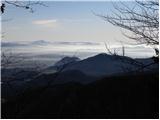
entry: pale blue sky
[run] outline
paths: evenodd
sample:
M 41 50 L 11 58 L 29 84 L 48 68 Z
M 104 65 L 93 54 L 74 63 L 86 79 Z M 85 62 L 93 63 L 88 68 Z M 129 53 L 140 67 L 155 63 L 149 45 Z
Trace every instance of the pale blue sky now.
M 106 42 L 111 47 L 121 46 L 121 43 L 117 41 L 123 41 L 127 43 L 131 41 L 122 35 L 121 29 L 110 24 L 105 21 L 101 18 L 92 13 L 101 14 L 111 14 L 114 9 L 113 4 L 121 5 L 117 2 L 77 2 L 70 2 L 72 1 L 62 2 L 51 1 L 49 2 L 43 2 L 49 7 L 39 6 L 34 6 L 35 13 L 31 13 L 26 10 L 14 7 L 15 6 L 7 6 L 5 12 L 2 16 L 2 19 L 5 20 L 9 19 L 9 22 L 2 22 L 2 31 L 4 32 L 4 36 L 2 41 L 15 42 L 30 41 L 28 42 L 39 40 L 44 40 L 52 42 L 62 41 L 65 42 L 101 42 L 100 45 L 87 47 L 89 46 L 72 46 L 68 48 L 65 46 L 60 46 L 60 48 L 53 48 L 53 46 L 48 46 L 44 48 L 36 49 L 37 52 L 41 52 L 45 50 L 51 49 L 51 52 L 59 50 L 63 52 L 68 50 L 69 51 L 89 51 L 93 51 L 106 52 L 106 47 L 105 49 L 104 42 Z M 126 55 L 137 56 L 135 55 L 144 57 L 152 56 L 154 50 L 146 48 L 142 46 L 142 50 L 138 50 L 138 48 L 133 48 L 131 52 L 126 50 Z M 129 2 L 125 2 L 125 4 L 133 6 L 135 4 L 131 1 Z M 26 48 L 24 52 L 35 50 L 32 48 Z M 151 52 L 146 52 L 147 49 Z
M 43 2 L 49 7 L 39 6 L 34 6 L 35 13 L 30 13 L 24 9 L 16 8 L 12 6 L 7 6 L 6 8 L 5 15 L 4 13 L 2 17 L 5 21 L 5 19 L 11 19 L 11 21 L 6 22 L 2 22 L 2 29 L 4 33 L 5 31 L 5 36 L 3 39 L 6 41 L 30 41 L 37 40 L 60 41 L 94 41 L 99 42 L 99 41 L 103 42 L 106 41 L 110 43 L 115 43 L 116 40 L 128 40 L 121 33 L 120 29 L 111 25 L 97 16 L 92 13 L 94 12 L 98 14 L 110 14 L 113 9 L 113 3 L 111 2 L 68 2 L 70 1 L 64 2 L 59 2 L 52 1 L 48 2 Z M 126 3 L 130 5 L 130 2 Z

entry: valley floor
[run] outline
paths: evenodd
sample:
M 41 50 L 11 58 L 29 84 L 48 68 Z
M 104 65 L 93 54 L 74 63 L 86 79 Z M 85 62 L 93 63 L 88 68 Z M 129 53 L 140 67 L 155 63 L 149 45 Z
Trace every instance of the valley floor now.
M 136 75 L 129 75 L 117 77 L 106 77 L 102 79 L 86 85 L 84 85 L 77 83 L 68 83 L 61 85 L 57 85 L 51 86 L 44 90 L 44 88 L 38 88 L 27 91 L 26 93 L 20 96 L 15 96 L 2 103 L 2 118 L 46 118 L 44 119 L 51 118 L 70 118 L 68 119 L 77 118 L 93 118 L 91 119 L 100 118 L 98 119 L 105 118 L 115 118 L 113 119 L 120 118 L 140 118 L 147 119 L 145 118 L 155 119 L 153 118 L 159 119 L 159 78 L 158 73 L 143 73 Z

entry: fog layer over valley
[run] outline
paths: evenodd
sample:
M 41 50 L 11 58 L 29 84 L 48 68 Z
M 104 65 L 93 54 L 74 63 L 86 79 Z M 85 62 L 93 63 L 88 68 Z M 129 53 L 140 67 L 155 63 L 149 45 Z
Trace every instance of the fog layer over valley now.
M 129 74 L 133 74 L 142 69 L 145 72 L 154 72 L 158 70 L 157 64 L 150 66 L 147 69 L 142 66 L 154 63 L 154 60 L 150 57 L 154 55 L 152 50 L 144 47 L 140 49 L 140 46 L 132 48 L 130 47 L 126 47 L 128 54 L 133 57 L 132 55 L 138 55 L 138 53 L 135 53 L 134 50 L 135 49 L 139 51 L 139 55 L 145 55 L 146 50 L 151 51 L 147 54 L 149 58 L 131 58 L 126 56 L 122 56 L 121 49 L 123 48 L 118 47 L 110 49 L 119 55 L 110 55 L 106 53 L 101 52 L 107 52 L 107 50 L 102 43 L 82 42 L 48 42 L 40 40 L 41 41 L 36 41 L 29 43 L 23 43 L 23 45 L 20 43 L 2 43 L 2 50 L 5 52 L 10 52 L 9 48 L 12 48 L 11 51 L 12 54 L 8 54 L 8 56 L 12 55 L 11 61 L 12 64 L 6 67 L 2 68 L 2 84 L 3 90 L 7 89 L 7 92 L 2 92 L 2 96 L 9 97 L 7 96 L 12 96 L 16 94 L 15 89 L 14 91 L 9 87 L 7 82 L 19 91 L 21 92 L 27 88 L 33 88 L 44 87 L 48 85 L 53 85 L 64 84 L 72 82 L 82 84 L 88 84 L 93 82 L 106 76 L 121 76 Z M 2 59 L 5 58 L 5 56 L 2 56 Z
M 32 67 L 35 63 L 35 62 L 44 66 L 48 66 L 52 65 L 56 62 L 63 58 L 63 57 L 68 56 L 72 57 L 75 56 L 81 59 L 83 59 L 96 55 L 100 53 L 108 53 L 108 52 L 104 44 L 104 42 L 72 42 L 54 41 L 40 40 L 36 40 L 38 41 L 28 42 L 30 41 L 12 42 L 2 42 L 2 52 L 10 53 L 14 54 L 15 57 L 18 58 L 20 57 L 23 58 L 23 67 L 25 67 L 27 65 L 28 68 L 31 64 Z M 144 58 L 151 57 L 154 55 L 154 51 L 153 49 L 146 46 L 134 46 L 126 45 L 125 48 L 125 55 L 130 57 L 137 58 Z M 110 50 L 119 54 L 120 55 L 122 55 L 122 45 L 111 45 L 113 46 L 109 46 Z

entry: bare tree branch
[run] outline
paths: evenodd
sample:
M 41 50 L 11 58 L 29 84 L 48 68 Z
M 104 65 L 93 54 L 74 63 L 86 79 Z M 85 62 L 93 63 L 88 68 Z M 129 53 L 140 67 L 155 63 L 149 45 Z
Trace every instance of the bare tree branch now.
M 6 0 L 2 3 L 1 8 L 1 13 L 3 14 L 5 12 L 6 4 L 14 6 L 18 8 L 22 8 L 28 10 L 33 13 L 34 11 L 33 6 L 38 5 L 47 7 L 48 6 L 43 3 L 44 2 L 38 1 L 17 1 L 19 0 L 13 1 Z
M 158 0 L 153 0 L 155 1 L 136 1 L 134 6 L 133 7 L 129 7 L 129 6 L 123 3 L 121 3 L 121 7 L 114 5 L 115 11 L 112 15 L 98 15 L 106 21 L 116 26 L 120 27 L 129 31 L 133 34 L 131 35 L 124 34 L 125 36 L 138 42 L 139 43 L 150 45 L 158 45 L 159 43 L 159 4 Z

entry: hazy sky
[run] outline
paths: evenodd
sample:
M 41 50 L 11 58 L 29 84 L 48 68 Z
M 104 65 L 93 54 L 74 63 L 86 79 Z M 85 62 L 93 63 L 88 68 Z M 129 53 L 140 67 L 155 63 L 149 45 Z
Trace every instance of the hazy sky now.
M 43 2 L 49 7 L 39 6 L 34 6 L 35 12 L 31 13 L 26 10 L 18 8 L 11 6 L 10 5 L 6 7 L 6 10 L 2 17 L 4 21 L 5 20 L 10 20 L 7 22 L 2 22 L 2 29 L 4 33 L 5 37 L 3 39 L 6 41 L 29 41 L 37 40 L 60 41 L 94 41 L 99 42 L 99 41 L 103 42 L 106 41 L 110 43 L 114 43 L 118 40 L 122 40 L 126 41 L 127 39 L 121 33 L 120 29 L 111 25 L 94 14 L 92 13 L 94 12 L 98 14 L 110 14 L 113 9 L 113 2 L 59 2 L 51 1 L 49 2 Z M 129 1 L 128 4 L 130 4 Z
M 95 15 L 94 13 L 101 14 L 105 15 L 110 14 L 115 10 L 112 4 L 122 5 L 117 2 L 111 2 L 107 1 L 95 2 L 74 2 L 69 1 L 65 2 L 60 1 L 58 2 L 54 1 L 44 2 L 48 7 L 40 6 L 34 6 L 35 13 L 31 13 L 25 9 L 17 8 L 11 5 L 7 6 L 5 12 L 2 16 L 2 20 L 9 20 L 6 22 L 2 22 L 2 29 L 4 36 L 2 41 L 14 42 L 27 41 L 31 42 L 38 40 L 45 40 L 51 42 L 80 42 L 97 42 L 95 43 L 101 42 L 99 45 L 95 46 L 90 45 L 90 46 L 79 45 L 79 46 L 72 45 L 69 50 L 76 51 L 88 51 L 93 51 L 95 50 L 101 52 L 107 51 L 104 44 L 105 41 L 111 47 L 117 47 L 122 45 L 118 41 L 130 42 L 130 40 L 122 35 L 121 29 L 110 24 L 105 21 L 101 18 Z M 130 50 L 126 50 L 126 54 L 132 56 L 144 56 L 142 57 L 152 56 L 154 50 L 144 47 L 139 48 L 134 48 Z M 63 45 L 59 48 L 53 49 L 53 46 L 55 47 L 55 45 L 50 46 L 46 46 L 49 48 L 43 48 L 43 51 L 48 49 L 52 52 L 57 50 L 66 51 L 68 50 L 67 46 L 67 47 Z M 135 5 L 133 1 L 122 1 L 129 6 Z M 24 51 L 33 51 L 33 48 L 28 48 Z M 36 48 L 37 52 L 40 52 L 39 48 Z M 151 52 L 146 52 L 147 49 Z M 135 45 L 131 47 L 136 47 Z

